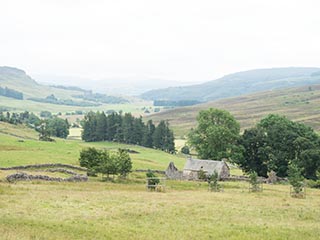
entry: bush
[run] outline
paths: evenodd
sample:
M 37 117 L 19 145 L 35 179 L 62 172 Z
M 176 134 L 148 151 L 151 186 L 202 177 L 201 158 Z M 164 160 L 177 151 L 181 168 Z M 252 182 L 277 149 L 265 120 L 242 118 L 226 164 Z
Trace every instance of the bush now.
M 186 145 L 182 147 L 181 152 L 181 153 L 186 154 L 190 154 L 190 150 L 188 146 L 186 146 Z

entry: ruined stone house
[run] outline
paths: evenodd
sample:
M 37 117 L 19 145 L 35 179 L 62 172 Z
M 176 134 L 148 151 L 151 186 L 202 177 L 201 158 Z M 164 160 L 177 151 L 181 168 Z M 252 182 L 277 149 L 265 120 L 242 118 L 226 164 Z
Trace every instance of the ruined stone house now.
M 225 161 L 207 160 L 203 160 L 188 158 L 184 167 L 183 172 L 183 176 L 185 179 L 192 180 L 198 180 L 198 175 L 201 170 L 207 175 L 212 175 L 215 170 L 218 174 L 220 179 L 226 178 L 230 176 L 230 170 L 228 166 Z
M 178 170 L 171 161 L 166 171 L 166 176 L 170 179 L 175 179 L 194 180 L 198 180 L 199 172 L 200 171 L 202 170 L 206 175 L 210 175 L 214 173 L 215 170 L 218 174 L 220 180 L 226 178 L 230 177 L 230 170 L 228 166 L 224 160 L 220 161 L 212 160 L 203 160 L 188 158 L 184 167 L 183 171 L 178 171 Z

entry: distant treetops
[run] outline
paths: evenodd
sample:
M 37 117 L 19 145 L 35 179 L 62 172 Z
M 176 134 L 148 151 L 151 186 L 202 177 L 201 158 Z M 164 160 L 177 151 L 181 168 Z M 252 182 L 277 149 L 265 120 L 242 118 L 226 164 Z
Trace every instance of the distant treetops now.
M 130 113 L 121 114 L 123 113 L 112 113 L 107 115 L 103 112 L 88 112 L 81 123 L 83 128 L 82 135 L 82 139 L 87 142 L 100 141 L 114 141 L 129 144 L 135 144 L 147 147 L 159 149 L 171 153 L 175 152 L 174 136 L 172 130 L 169 129 L 169 125 L 167 121 L 160 121 L 156 127 L 150 119 L 147 123 L 142 122 L 142 117 L 136 118 Z
M 274 171 L 278 176 L 283 177 L 288 176 L 288 167 L 293 164 L 300 168 L 304 177 L 312 179 L 317 179 L 317 173 L 320 169 L 320 137 L 312 128 L 300 123 L 291 121 L 285 117 L 273 114 L 269 115 L 263 119 L 254 127 L 246 130 L 241 136 L 239 124 L 231 114 L 223 110 L 215 109 L 211 109 L 200 112 L 198 116 L 198 126 L 189 133 L 189 142 L 190 146 L 194 147 L 200 157 L 206 159 L 220 159 L 225 157 L 237 164 L 246 172 L 255 172 L 261 176 L 267 176 L 268 172 Z

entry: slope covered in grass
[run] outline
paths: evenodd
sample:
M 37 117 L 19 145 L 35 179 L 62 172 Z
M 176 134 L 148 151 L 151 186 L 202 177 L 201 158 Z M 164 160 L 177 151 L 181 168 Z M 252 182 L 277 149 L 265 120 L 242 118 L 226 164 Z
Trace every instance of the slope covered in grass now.
M 302 87 L 281 89 L 277 90 L 262 92 L 254 94 L 220 100 L 197 105 L 169 110 L 148 116 L 148 119 L 152 119 L 156 122 L 162 120 L 168 120 L 176 135 L 179 136 L 184 136 L 191 128 L 196 126 L 196 117 L 199 111 L 207 109 L 211 107 L 223 109 L 231 112 L 240 123 L 242 130 L 251 127 L 261 120 L 262 118 L 271 113 L 283 115 L 292 120 L 304 123 L 312 127 L 318 131 L 320 130 L 320 85 L 308 85 Z
M 133 169 L 154 169 L 165 170 L 169 163 L 169 162 L 173 161 L 180 169 L 184 166 L 185 158 L 181 156 L 169 154 L 158 150 L 138 146 L 128 145 L 110 142 L 102 142 L 88 143 L 78 140 L 70 140 L 58 139 L 54 142 L 45 142 L 37 140 L 37 133 L 32 130 L 19 125 L 12 125 L 0 122 L 0 166 L 4 167 L 21 165 L 45 163 L 64 163 L 68 164 L 79 165 L 78 159 L 81 149 L 88 147 L 95 147 L 101 149 L 116 150 L 120 148 L 133 150 L 138 153 L 131 153 L 130 155 L 133 161 Z M 5 128 L 7 130 L 1 130 Z

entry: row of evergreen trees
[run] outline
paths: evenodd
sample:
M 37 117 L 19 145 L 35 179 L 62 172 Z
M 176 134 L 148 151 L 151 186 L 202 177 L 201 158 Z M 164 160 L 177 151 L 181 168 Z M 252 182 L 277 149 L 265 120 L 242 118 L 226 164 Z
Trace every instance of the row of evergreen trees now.
M 146 124 L 142 121 L 142 117 L 136 118 L 130 113 L 114 113 L 107 115 L 103 112 L 89 112 L 84 118 L 82 122 L 83 131 L 82 134 L 82 139 L 87 142 L 98 141 L 113 141 L 130 144 L 135 144 L 147 147 L 159 149 L 171 153 L 175 153 L 174 139 L 173 132 L 169 129 L 169 125 L 167 121 L 161 121 L 156 127 L 150 119 Z

